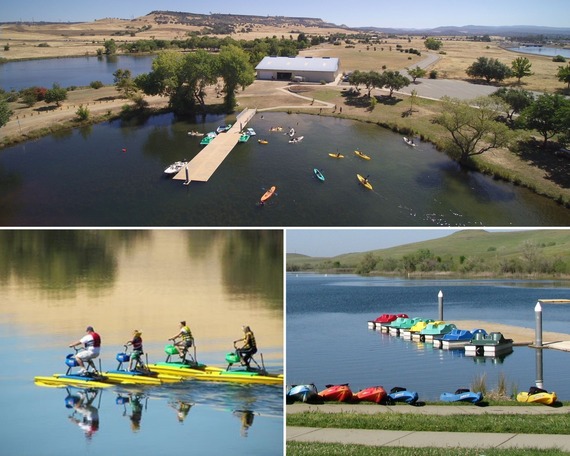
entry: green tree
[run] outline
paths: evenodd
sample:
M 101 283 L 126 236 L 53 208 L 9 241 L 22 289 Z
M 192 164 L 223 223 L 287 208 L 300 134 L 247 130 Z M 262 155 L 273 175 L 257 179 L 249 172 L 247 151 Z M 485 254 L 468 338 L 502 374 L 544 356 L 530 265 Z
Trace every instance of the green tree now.
M 485 79 L 488 84 L 493 80 L 500 82 L 506 78 L 510 77 L 512 73 L 510 68 L 496 59 L 484 57 L 479 57 L 476 61 L 465 70 L 468 76 Z
M 6 99 L 2 97 L 0 97 L 0 127 L 6 125 L 10 118 L 13 113 L 11 109 L 10 110 L 9 105 Z
M 378 261 L 371 252 L 367 252 L 364 256 L 359 265 L 356 267 L 355 272 L 358 274 L 368 274 L 374 270 Z
M 387 70 L 382 73 L 381 78 L 381 87 L 387 87 L 389 91 L 389 96 L 392 97 L 394 91 L 397 91 L 404 87 L 408 86 L 411 82 L 408 78 L 404 76 L 397 71 Z
M 114 39 L 109 39 L 111 40 L 107 40 L 104 42 L 105 54 L 109 55 L 113 55 L 116 53 L 117 47 L 116 43 Z
M 194 53 L 186 55 L 182 64 L 180 81 L 187 86 L 193 100 L 190 104 L 198 103 L 203 109 L 205 105 L 206 87 L 216 84 L 218 79 L 218 61 L 214 55 L 202 50 L 199 50 Z
M 424 69 L 417 66 L 411 69 L 407 69 L 408 74 L 412 77 L 412 82 L 414 82 L 415 83 L 417 78 L 423 78 L 427 73 L 428 72 Z
M 80 105 L 78 109 L 76 110 L 76 114 L 79 120 L 81 120 L 81 121 L 89 119 L 90 115 L 90 112 L 88 108 L 83 106 L 84 105 Z
M 434 50 L 436 51 L 440 49 L 443 45 L 443 42 L 432 37 L 428 37 L 424 42 L 425 47 L 430 50 Z
M 559 81 L 567 84 L 569 86 L 566 88 L 570 89 L 570 64 L 568 64 L 568 65 L 564 67 L 562 66 L 558 67 L 557 77 Z
M 249 62 L 248 56 L 244 50 L 234 45 L 222 47 L 219 54 L 219 73 L 224 81 L 225 107 L 228 111 L 233 110 L 236 104 L 236 92 L 239 87 L 244 89 L 255 81 L 255 72 L 253 67 Z
M 508 107 L 506 112 L 508 120 L 513 121 L 513 114 L 519 114 L 533 102 L 535 96 L 530 92 L 522 89 L 506 88 L 504 87 L 497 90 L 493 95 L 503 100 Z
M 482 97 L 469 101 L 443 97 L 443 112 L 436 118 L 436 122 L 442 126 L 449 132 L 450 136 L 446 147 L 450 154 L 460 162 L 466 162 L 470 157 L 483 154 L 491 149 L 508 146 L 512 135 L 506 125 L 495 120 L 500 113 L 505 111 L 505 106 L 496 97 Z
M 122 94 L 122 96 L 129 99 L 136 93 L 137 89 L 135 82 L 132 77 L 130 69 L 117 69 L 113 74 L 114 78 L 114 82 L 118 92 Z
M 532 75 L 531 69 L 532 65 L 528 58 L 524 57 L 519 57 L 513 60 L 511 64 L 511 68 L 512 76 L 517 78 L 519 85 L 521 82 L 521 78 Z
M 558 94 L 544 94 L 537 97 L 535 101 L 522 112 L 518 120 L 525 128 L 535 130 L 541 134 L 543 138 L 543 146 L 546 146 L 549 139 L 559 134 L 565 134 L 568 129 L 567 120 L 568 122 L 568 112 L 570 109 L 570 101 Z
M 61 88 L 58 84 L 54 83 L 52 89 L 48 89 L 45 94 L 45 98 L 44 101 L 49 104 L 50 103 L 56 103 L 56 106 L 60 106 L 62 102 L 67 99 L 67 91 L 65 88 Z

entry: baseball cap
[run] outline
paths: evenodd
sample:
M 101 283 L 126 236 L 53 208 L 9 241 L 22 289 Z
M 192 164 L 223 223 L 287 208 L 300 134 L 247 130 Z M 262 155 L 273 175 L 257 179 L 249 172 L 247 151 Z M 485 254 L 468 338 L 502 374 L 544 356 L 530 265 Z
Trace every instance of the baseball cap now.
M 92 326 L 88 326 L 86 329 L 86 332 L 93 332 L 94 330 Z

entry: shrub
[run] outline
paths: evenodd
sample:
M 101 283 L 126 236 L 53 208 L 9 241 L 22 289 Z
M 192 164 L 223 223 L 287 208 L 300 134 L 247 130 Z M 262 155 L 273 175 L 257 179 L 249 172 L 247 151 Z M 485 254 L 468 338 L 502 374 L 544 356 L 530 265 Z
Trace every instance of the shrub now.
M 429 74 L 429 78 L 432 79 L 437 79 L 438 75 L 438 74 L 437 70 L 431 70 Z
M 37 45 L 39 47 L 50 47 L 50 45 L 46 42 L 44 42 Z
M 96 80 L 98 81 L 93 81 L 90 83 L 90 87 L 94 89 L 98 89 L 104 86 L 104 84 L 100 81 Z
M 76 112 L 77 117 L 78 115 L 79 120 L 87 120 L 89 117 L 90 116 L 90 112 L 88 108 L 83 106 L 84 105 L 80 105 Z
M 556 55 L 556 56 L 552 58 L 553 62 L 566 62 L 566 58 L 564 56 L 560 55 Z

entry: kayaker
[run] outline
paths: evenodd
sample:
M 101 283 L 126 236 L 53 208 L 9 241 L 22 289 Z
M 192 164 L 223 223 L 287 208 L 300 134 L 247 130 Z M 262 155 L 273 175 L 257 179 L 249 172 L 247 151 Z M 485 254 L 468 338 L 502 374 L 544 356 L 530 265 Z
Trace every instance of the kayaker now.
M 186 321 L 180 321 L 180 329 L 178 333 L 173 337 L 169 339 L 173 341 L 180 356 L 184 358 L 185 354 L 188 350 L 188 349 L 194 345 L 194 339 L 191 332 L 190 328 L 186 325 Z M 181 340 L 177 342 L 178 338 Z
M 256 341 L 253 333 L 249 326 L 245 325 L 242 328 L 244 332 L 244 338 L 234 341 L 234 345 L 242 340 L 243 344 L 242 347 L 235 349 L 242 362 L 246 366 L 247 370 L 251 366 L 249 365 L 252 357 L 257 351 Z
M 133 370 L 133 362 L 135 371 L 139 363 L 142 369 L 146 368 L 145 367 L 144 363 L 140 357 L 144 354 L 143 350 L 143 346 L 142 333 L 135 329 L 133 332 L 133 336 L 132 340 L 128 341 L 126 345 L 132 345 L 132 352 L 130 356 L 129 367 L 129 371 Z
M 98 357 L 100 353 L 101 339 L 98 333 L 95 332 L 92 326 L 88 326 L 86 329 L 87 334 L 80 339 L 80 340 L 69 345 L 70 348 L 83 344 L 85 349 L 80 351 L 75 355 L 75 358 L 80 367 L 79 374 L 82 375 L 87 372 L 84 363 L 92 360 Z

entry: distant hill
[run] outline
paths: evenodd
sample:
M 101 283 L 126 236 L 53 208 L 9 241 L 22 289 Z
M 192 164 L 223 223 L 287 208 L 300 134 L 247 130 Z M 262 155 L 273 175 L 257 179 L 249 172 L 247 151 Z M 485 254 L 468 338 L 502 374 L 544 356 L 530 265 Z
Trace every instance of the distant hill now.
M 570 230 L 536 230 L 509 232 L 488 232 L 484 230 L 463 230 L 446 237 L 403 245 L 391 248 L 344 254 L 332 257 L 313 257 L 297 254 L 287 254 L 287 270 L 313 270 L 337 268 L 345 270 L 358 268 L 366 258 L 372 256 L 378 260 L 378 268 L 381 270 L 389 265 L 401 267 L 403 258 L 419 257 L 418 252 L 431 252 L 431 259 L 426 259 L 424 263 L 439 262 L 433 268 L 459 272 L 484 271 L 496 273 L 498 268 L 503 268 L 502 272 L 508 272 L 508 268 L 513 268 L 513 272 L 522 272 L 516 268 L 534 267 L 550 271 L 554 266 L 559 273 L 570 273 Z
M 409 35 L 450 36 L 481 36 L 486 35 L 493 36 L 516 37 L 531 36 L 542 35 L 546 37 L 570 37 L 570 27 L 551 27 L 526 25 L 500 26 L 464 25 L 466 26 L 442 26 L 434 28 L 417 29 L 411 28 L 365 27 L 359 27 L 358 30 L 370 32 L 401 35 Z

